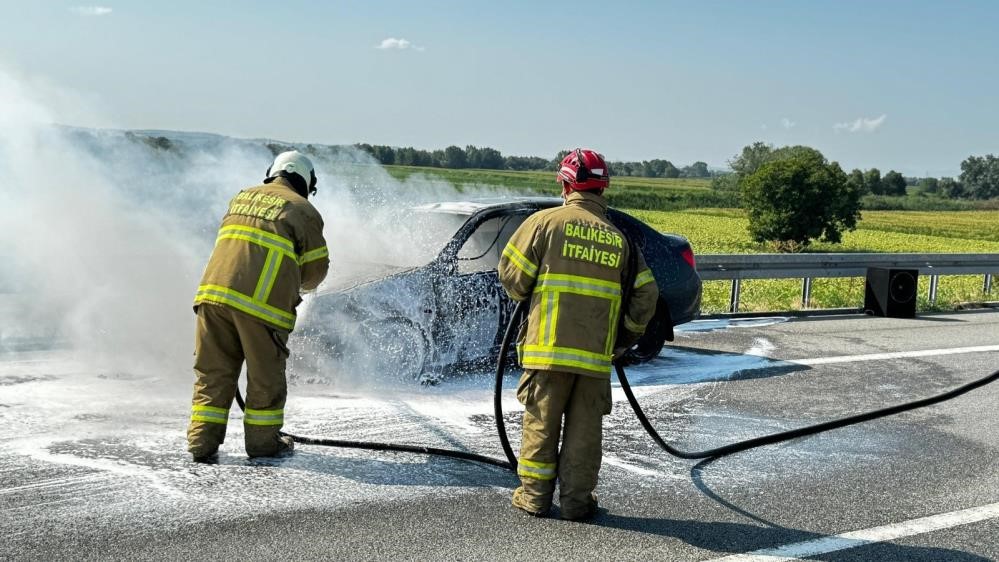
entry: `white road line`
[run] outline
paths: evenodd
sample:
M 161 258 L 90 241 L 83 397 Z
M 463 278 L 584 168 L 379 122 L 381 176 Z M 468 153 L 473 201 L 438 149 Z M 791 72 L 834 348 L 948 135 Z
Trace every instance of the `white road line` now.
M 968 509 L 935 515 L 863 530 L 859 530 L 783 546 L 713 559 L 707 562 L 770 562 L 803 558 L 884 542 L 997 518 L 999 518 L 999 502 Z
M 840 356 L 785 360 L 782 362 L 810 366 L 817 365 L 867 361 L 876 361 L 892 359 L 939 356 L 959 354 L 999 351 L 999 345 L 985 346 L 951 348 L 881 353 L 860 355 Z

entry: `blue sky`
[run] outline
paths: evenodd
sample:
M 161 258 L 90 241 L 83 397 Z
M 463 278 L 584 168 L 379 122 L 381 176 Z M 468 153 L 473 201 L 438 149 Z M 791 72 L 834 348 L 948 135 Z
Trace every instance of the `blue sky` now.
M 0 68 L 44 86 L 60 118 L 77 125 L 207 131 L 239 136 L 328 143 L 363 142 L 434 149 L 452 144 L 490 146 L 509 154 L 550 156 L 565 146 L 592 146 L 615 160 L 666 158 L 681 166 L 700 159 L 718 167 L 752 141 L 812 145 L 845 167 L 896 169 L 912 175 L 956 174 L 967 155 L 999 152 L 999 1 L 839 1 L 481 2 L 254 2 L 147 2 L 108 0 L 95 4 L 53 1 L 1 2 Z

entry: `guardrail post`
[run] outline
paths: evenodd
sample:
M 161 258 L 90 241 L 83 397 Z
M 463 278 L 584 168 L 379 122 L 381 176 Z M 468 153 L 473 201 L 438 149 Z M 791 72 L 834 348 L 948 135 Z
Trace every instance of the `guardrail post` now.
M 930 275 L 930 281 L 928 299 L 930 304 L 935 304 L 937 297 L 937 293 L 939 277 L 938 275 Z
M 738 312 L 739 299 L 740 295 L 740 290 L 741 280 L 737 278 L 732 280 L 732 285 L 731 289 L 730 302 L 729 312 L 734 313 Z
M 810 299 L 812 284 L 812 278 L 807 277 L 803 279 L 802 294 L 801 304 L 802 308 L 810 308 Z
M 983 289 L 983 294 L 990 294 L 992 289 L 993 275 L 991 274 L 985 274 L 984 278 Z

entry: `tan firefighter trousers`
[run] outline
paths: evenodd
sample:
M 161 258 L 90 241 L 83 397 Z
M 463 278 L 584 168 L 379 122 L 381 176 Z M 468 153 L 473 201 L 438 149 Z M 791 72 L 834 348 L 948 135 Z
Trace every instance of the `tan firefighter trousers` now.
M 196 457 L 212 455 L 224 440 L 228 415 L 237 387 L 237 381 L 245 359 L 247 370 L 246 410 L 244 414 L 245 448 L 249 456 L 271 456 L 279 451 L 278 433 L 283 424 L 283 411 L 287 394 L 285 373 L 286 363 L 289 354 L 287 346 L 288 332 L 266 325 L 250 316 L 223 305 L 203 304 L 198 307 L 194 369 L 196 377 L 194 388 L 191 422 L 188 431 L 188 449 Z
M 517 470 L 522 484 L 514 493 L 513 505 L 531 512 L 546 512 L 551 506 L 557 478 L 560 490 L 561 513 L 563 517 L 577 517 L 589 509 L 601 462 L 602 416 L 610 413 L 612 406 L 610 380 L 554 371 L 526 370 L 522 376 L 517 391 L 518 400 L 525 406 L 521 452 Z M 558 449 L 561 432 L 562 448 Z M 562 427 L 563 414 L 565 419 L 563 432 Z

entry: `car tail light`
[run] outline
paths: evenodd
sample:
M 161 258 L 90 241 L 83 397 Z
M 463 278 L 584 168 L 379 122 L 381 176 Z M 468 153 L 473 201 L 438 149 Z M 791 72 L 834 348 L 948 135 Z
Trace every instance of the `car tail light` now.
M 693 268 L 696 269 L 695 257 L 692 249 L 688 246 L 681 251 L 681 255 L 686 262 Z

